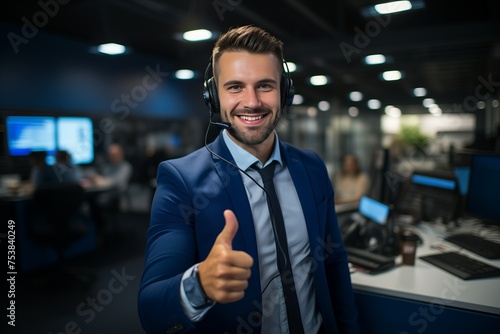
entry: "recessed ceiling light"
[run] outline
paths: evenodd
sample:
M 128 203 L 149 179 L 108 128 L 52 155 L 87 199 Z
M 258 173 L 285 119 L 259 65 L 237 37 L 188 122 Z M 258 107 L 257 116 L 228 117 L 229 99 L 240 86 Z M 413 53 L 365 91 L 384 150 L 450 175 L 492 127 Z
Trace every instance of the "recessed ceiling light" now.
M 180 69 L 182 70 L 177 70 L 175 73 L 175 77 L 178 79 L 184 80 L 188 80 L 193 78 L 195 74 L 192 70 L 186 69 Z
M 432 115 L 435 116 L 442 116 L 442 110 L 439 108 L 438 108 L 432 112 Z
M 295 94 L 293 99 L 292 104 L 297 105 L 298 105 L 302 104 L 304 100 L 303 96 L 299 94 Z
M 356 107 L 352 106 L 348 108 L 348 112 L 349 116 L 353 117 L 357 117 L 359 114 L 359 109 Z
M 386 62 L 386 58 L 384 55 L 380 54 L 372 54 L 374 55 L 369 55 L 364 58 L 365 63 L 369 65 L 371 65 L 382 64 Z
M 425 0 L 412 0 L 410 1 L 396 1 L 379 4 L 372 6 L 368 6 L 361 9 L 361 15 L 366 18 L 373 18 L 374 16 L 383 15 L 411 10 L 422 9 L 426 7 Z
M 386 81 L 394 81 L 399 80 L 402 78 L 402 74 L 400 71 L 396 70 L 392 70 L 390 71 L 386 71 L 382 73 L 382 78 Z
M 326 111 L 330 109 L 330 103 L 327 101 L 320 101 L 318 104 L 318 108 L 322 111 Z
M 421 87 L 418 87 L 413 90 L 413 94 L 417 97 L 421 97 L 426 96 L 427 92 L 425 88 Z
M 442 114 L 442 109 L 436 104 L 432 104 L 430 105 L 429 105 L 428 109 L 430 113 L 436 116 L 441 116 Z
M 98 46 L 97 49 L 98 52 L 110 55 L 117 55 L 125 53 L 126 49 L 126 47 L 120 44 L 114 43 L 106 43 Z
M 375 5 L 374 7 L 376 12 L 380 14 L 388 14 L 400 12 L 405 11 L 412 9 L 412 3 L 409 1 L 405 0 L 403 1 L 396 1 L 379 4 Z
M 212 38 L 212 32 L 206 29 L 196 29 L 198 30 L 194 30 L 188 31 L 183 33 L 183 38 L 188 41 L 192 42 L 199 41 L 207 40 L 211 38 Z
M 434 113 L 440 110 L 441 110 L 437 104 L 430 104 L 428 107 L 430 113 Z
M 296 71 L 297 69 L 297 67 L 295 63 L 291 62 L 286 62 L 285 71 L 288 67 L 288 72 L 290 72 L 291 73 Z
M 392 106 L 394 105 L 389 105 L 384 108 L 384 110 L 385 114 L 391 117 L 397 118 L 401 116 L 401 111 L 399 108 Z
M 354 91 L 349 94 L 349 99 L 350 97 L 351 101 L 357 102 L 362 100 L 363 98 L 363 94 L 361 92 L 357 91 Z
M 431 98 L 427 98 L 425 99 L 424 99 L 422 103 L 424 107 L 429 108 L 430 105 L 435 104 L 435 100 Z
M 375 99 L 371 99 L 367 101 L 367 104 L 369 108 L 374 110 L 375 109 L 379 109 L 381 106 L 381 102 L 379 100 Z
M 310 77 L 310 79 L 309 80 L 312 85 L 316 86 L 320 86 L 325 85 L 328 83 L 328 79 L 326 76 L 322 75 L 317 75 Z

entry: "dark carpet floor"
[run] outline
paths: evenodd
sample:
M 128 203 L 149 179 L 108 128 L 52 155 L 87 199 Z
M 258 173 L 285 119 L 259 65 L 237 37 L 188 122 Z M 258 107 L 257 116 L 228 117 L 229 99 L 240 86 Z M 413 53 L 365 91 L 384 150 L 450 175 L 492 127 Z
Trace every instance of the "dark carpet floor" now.
M 45 333 L 49 334 L 70 333 L 109 333 L 143 333 L 137 313 L 137 296 L 142 272 L 147 229 L 150 216 L 146 213 L 125 212 L 115 216 L 100 246 L 96 251 L 71 260 L 70 267 L 76 270 L 71 277 L 59 280 L 55 274 L 58 268 L 47 268 L 27 273 L 18 273 L 16 285 L 16 328 L 9 327 L 7 333 Z M 73 277 L 85 278 L 84 273 L 90 273 L 94 280 L 87 286 L 78 284 L 79 280 Z

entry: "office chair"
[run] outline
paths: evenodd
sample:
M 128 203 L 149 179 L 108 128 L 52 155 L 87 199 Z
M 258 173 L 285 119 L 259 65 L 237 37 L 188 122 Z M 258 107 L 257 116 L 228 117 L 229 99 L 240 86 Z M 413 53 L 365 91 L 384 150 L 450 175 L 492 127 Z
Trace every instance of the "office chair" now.
M 37 187 L 34 192 L 33 197 L 33 208 L 31 217 L 28 223 L 28 234 L 35 242 L 53 247 L 56 251 L 58 263 L 57 268 L 54 272 L 55 277 L 50 278 L 53 283 L 66 285 L 76 283 L 85 287 L 89 286 L 95 277 L 92 273 L 88 274 L 78 275 L 70 272 L 65 255 L 66 250 L 76 241 L 85 236 L 89 229 L 90 219 L 82 211 L 82 207 L 85 201 L 85 193 L 83 188 L 78 184 L 53 183 Z

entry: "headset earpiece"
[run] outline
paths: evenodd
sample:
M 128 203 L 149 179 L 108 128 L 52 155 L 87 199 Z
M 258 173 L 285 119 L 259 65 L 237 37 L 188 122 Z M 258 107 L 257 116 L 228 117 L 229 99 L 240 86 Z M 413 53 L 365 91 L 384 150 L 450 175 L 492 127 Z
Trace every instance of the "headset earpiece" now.
M 280 93 L 281 99 L 281 106 L 282 110 L 286 108 L 286 106 L 288 106 L 292 104 L 295 93 L 295 89 L 293 85 L 293 81 L 291 79 L 289 75 L 288 69 L 285 65 L 285 69 L 284 72 L 282 76 L 281 85 L 281 89 Z
M 206 104 L 210 111 L 211 115 L 220 113 L 220 106 L 218 97 L 217 88 L 215 81 L 213 77 L 212 77 L 204 81 L 204 90 L 203 95 L 205 104 Z M 211 63 L 208 65 L 211 66 Z

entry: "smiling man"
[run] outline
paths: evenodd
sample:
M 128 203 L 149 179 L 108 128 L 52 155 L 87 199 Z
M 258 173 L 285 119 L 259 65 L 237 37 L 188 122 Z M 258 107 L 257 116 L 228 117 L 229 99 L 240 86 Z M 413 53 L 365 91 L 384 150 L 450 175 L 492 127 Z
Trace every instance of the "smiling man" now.
M 229 30 L 218 39 L 212 54 L 213 77 L 205 79 L 205 100 L 211 113 L 220 113 L 225 128 L 212 144 L 182 158 L 162 162 L 158 168 L 157 187 L 153 202 L 144 271 L 138 300 L 139 312 L 143 327 L 149 333 L 358 333 L 358 328 L 346 253 L 339 230 L 335 211 L 333 190 L 324 164 L 317 154 L 299 149 L 279 140 L 275 128 L 283 111 L 293 98 L 294 89 L 288 73 L 283 73 L 283 42 L 261 29 L 250 25 Z

